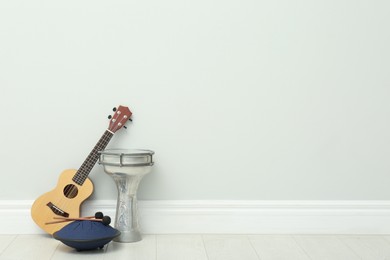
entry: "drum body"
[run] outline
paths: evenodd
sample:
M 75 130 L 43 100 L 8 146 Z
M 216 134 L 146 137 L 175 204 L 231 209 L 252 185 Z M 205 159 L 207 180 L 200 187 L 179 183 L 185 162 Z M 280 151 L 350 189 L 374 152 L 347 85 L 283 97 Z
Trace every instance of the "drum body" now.
M 148 150 L 143 150 L 135 149 L 131 150 L 119 149 L 109 149 L 99 152 L 99 164 L 103 165 L 105 172 L 112 177 L 116 184 L 118 192 L 117 204 L 115 220 L 115 228 L 121 232 L 121 235 L 113 240 L 117 242 L 133 242 L 140 241 L 142 238 L 139 230 L 137 200 L 137 192 L 139 184 L 143 177 L 148 173 L 149 173 L 153 165 L 153 161 L 152 157 L 155 152 Z

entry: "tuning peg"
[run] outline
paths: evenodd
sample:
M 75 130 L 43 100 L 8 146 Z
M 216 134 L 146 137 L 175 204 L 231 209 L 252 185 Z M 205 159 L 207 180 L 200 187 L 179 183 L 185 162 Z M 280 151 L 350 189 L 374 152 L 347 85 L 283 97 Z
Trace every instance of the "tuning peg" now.
M 111 119 L 113 117 L 110 115 L 109 114 L 108 119 Z
M 114 113 L 117 109 L 115 106 L 113 109 Z
M 132 122 L 133 121 L 130 117 L 129 120 L 130 121 Z
M 128 128 L 126 126 L 122 126 L 126 129 Z

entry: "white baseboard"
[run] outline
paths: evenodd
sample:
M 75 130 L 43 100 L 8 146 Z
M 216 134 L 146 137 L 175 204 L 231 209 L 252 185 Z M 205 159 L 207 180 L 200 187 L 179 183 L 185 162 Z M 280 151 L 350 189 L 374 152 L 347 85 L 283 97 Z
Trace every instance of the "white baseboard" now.
M 146 234 L 198 233 L 241 234 L 390 234 L 390 201 L 139 201 L 139 216 L 141 231 Z M 30 218 L 30 208 L 33 202 L 28 200 L 0 200 L 0 234 L 32 234 L 43 233 Z M 100 201 L 88 201 L 83 204 L 83 216 L 92 215 L 97 211 L 101 211 L 115 219 L 116 201 L 108 200 Z

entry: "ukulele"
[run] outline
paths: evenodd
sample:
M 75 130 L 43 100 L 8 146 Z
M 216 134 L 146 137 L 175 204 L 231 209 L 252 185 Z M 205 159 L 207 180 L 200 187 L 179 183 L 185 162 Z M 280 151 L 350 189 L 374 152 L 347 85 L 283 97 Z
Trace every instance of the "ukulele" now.
M 52 221 L 54 217 L 78 218 L 80 213 L 80 205 L 93 193 L 93 183 L 88 177 L 88 175 L 96 163 L 99 157 L 98 151 L 103 151 L 116 131 L 123 127 L 127 120 L 131 120 L 130 118 L 132 114 L 128 107 L 120 106 L 118 108 L 114 108 L 115 113 L 111 116 L 109 116 L 110 121 L 109 126 L 78 170 L 73 169 L 69 169 L 62 172 L 58 180 L 57 186 L 52 190 L 40 196 L 33 204 L 31 210 L 31 215 L 36 224 L 46 232 L 52 234 L 69 223 L 45 224 Z

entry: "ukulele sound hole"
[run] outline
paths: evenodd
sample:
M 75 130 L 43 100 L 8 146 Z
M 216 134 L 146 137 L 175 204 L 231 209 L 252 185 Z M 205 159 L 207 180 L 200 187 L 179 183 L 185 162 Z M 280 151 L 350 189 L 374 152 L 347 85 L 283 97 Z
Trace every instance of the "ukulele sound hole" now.
M 65 196 L 65 197 L 70 198 L 75 198 L 77 196 L 78 192 L 78 190 L 76 186 L 72 184 L 67 184 L 69 185 L 66 185 L 63 191 Z

